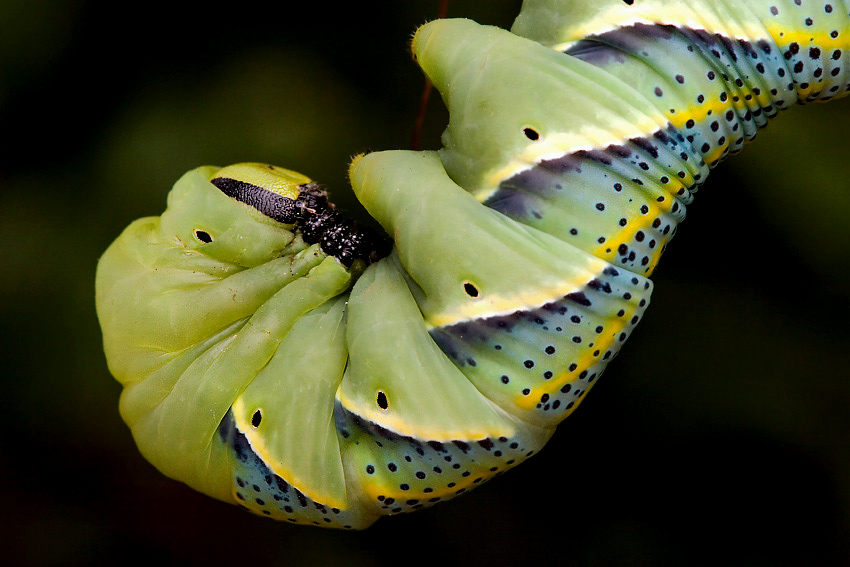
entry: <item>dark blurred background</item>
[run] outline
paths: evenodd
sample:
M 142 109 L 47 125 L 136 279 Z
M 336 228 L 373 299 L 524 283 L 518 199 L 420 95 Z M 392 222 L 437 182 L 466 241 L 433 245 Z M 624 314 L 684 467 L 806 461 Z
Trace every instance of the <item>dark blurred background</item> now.
M 198 494 L 160 474 L 140 457 L 116 410 L 120 388 L 106 370 L 93 303 L 94 272 L 98 256 L 130 220 L 163 211 L 167 190 L 184 171 L 202 164 L 265 161 L 299 170 L 328 185 L 342 208 L 362 215 L 345 182 L 349 156 L 367 149 L 408 148 L 423 80 L 406 49 L 412 30 L 437 14 L 438 2 L 261 3 L 247 0 L 220 10 L 192 10 L 176 2 L 149 2 L 124 8 L 103 0 L 0 0 L 0 291 L 4 434 L 0 436 L 0 554 L 16 565 L 87 565 L 134 561 L 160 566 L 175 564 L 387 565 L 418 560 L 426 564 L 703 565 L 850 565 L 850 284 L 848 220 L 850 216 L 850 100 L 795 109 L 782 116 L 750 148 L 715 170 L 656 272 L 653 306 L 623 352 L 578 412 L 567 420 L 541 455 L 468 495 L 417 514 L 382 520 L 364 533 L 345 533 L 277 524 Z M 451 0 L 449 14 L 507 27 L 519 10 L 520 1 Z M 436 149 L 447 117 L 435 96 L 422 146 Z

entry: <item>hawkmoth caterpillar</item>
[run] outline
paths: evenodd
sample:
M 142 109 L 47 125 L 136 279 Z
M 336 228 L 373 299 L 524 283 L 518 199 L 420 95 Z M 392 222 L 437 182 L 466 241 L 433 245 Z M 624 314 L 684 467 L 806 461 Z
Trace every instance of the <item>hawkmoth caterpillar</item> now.
M 842 96 L 850 89 L 850 9 L 846 2 L 776 1 L 526 1 L 511 33 L 464 20 L 439 20 L 419 28 L 412 42 L 415 58 L 442 95 L 451 116 L 440 152 L 382 152 L 356 157 L 349 172 L 356 196 L 392 239 L 392 252 L 377 237 L 339 218 L 312 180 L 288 170 L 256 164 L 192 170 L 176 183 L 163 216 L 134 222 L 104 254 L 97 269 L 97 304 L 109 369 L 124 386 L 120 408 L 143 454 L 163 472 L 219 499 L 236 502 L 258 514 L 293 522 L 348 528 L 364 528 L 381 516 L 415 510 L 466 492 L 539 452 L 560 422 L 575 409 L 640 320 L 653 288 L 648 278 L 710 168 L 739 149 L 783 107 Z

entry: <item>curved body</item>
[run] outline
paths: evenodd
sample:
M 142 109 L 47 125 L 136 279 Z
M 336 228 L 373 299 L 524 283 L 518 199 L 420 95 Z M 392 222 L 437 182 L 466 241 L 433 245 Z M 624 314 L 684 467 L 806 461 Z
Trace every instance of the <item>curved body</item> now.
M 363 529 L 382 515 L 411 511 L 453 497 L 514 466 L 541 449 L 559 423 L 576 408 L 640 320 L 653 288 L 648 278 L 711 167 L 740 148 L 783 107 L 842 96 L 850 89 L 850 6 L 845 2 L 708 0 L 597 2 L 526 0 L 512 33 L 465 20 L 438 20 L 420 28 L 412 41 L 415 58 L 446 101 L 451 117 L 440 152 L 380 152 L 354 158 L 349 175 L 357 197 L 394 240 L 392 253 L 377 261 L 369 239 L 333 220 L 319 222 L 309 179 L 292 172 L 255 165 L 195 169 L 177 183 L 162 217 L 138 220 L 106 251 L 98 267 L 97 303 L 110 370 L 125 387 L 120 408 L 144 455 L 165 473 L 222 500 L 235 501 L 253 512 L 296 523 Z

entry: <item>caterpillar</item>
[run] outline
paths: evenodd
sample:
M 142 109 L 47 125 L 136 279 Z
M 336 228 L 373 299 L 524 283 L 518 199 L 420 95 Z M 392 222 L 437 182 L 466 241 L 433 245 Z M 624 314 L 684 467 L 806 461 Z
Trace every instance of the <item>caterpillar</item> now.
M 439 151 L 385 151 L 356 156 L 350 166 L 350 181 L 356 196 L 393 242 L 341 218 L 311 178 L 282 168 L 254 163 L 193 169 L 174 184 L 163 215 L 134 221 L 105 252 L 97 267 L 96 302 L 109 370 L 123 386 L 119 409 L 143 455 L 165 474 L 218 499 L 237 503 L 257 514 L 295 523 L 352 529 L 366 528 L 381 516 L 414 511 L 462 494 L 539 452 L 562 420 L 572 413 L 641 320 L 653 290 L 649 277 L 711 168 L 740 149 L 784 107 L 845 96 L 850 88 L 850 6 L 844 1 L 780 0 L 621 1 L 526 0 L 511 32 L 462 20 L 437 20 L 418 29 L 411 44 L 415 59 L 441 94 L 451 116 Z

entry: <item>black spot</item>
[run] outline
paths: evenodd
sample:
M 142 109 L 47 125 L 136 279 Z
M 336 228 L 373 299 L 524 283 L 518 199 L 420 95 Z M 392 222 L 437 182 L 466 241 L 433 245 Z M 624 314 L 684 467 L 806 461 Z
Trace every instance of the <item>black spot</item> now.
M 259 427 L 260 424 L 262 420 L 262 414 L 260 409 L 257 409 L 252 416 L 251 421 L 251 425 L 255 428 Z
M 376 399 L 378 407 L 384 410 L 388 410 L 388 402 L 386 394 L 382 391 L 378 391 Z

